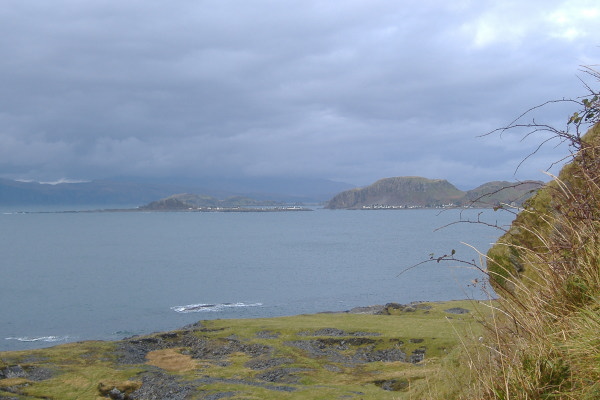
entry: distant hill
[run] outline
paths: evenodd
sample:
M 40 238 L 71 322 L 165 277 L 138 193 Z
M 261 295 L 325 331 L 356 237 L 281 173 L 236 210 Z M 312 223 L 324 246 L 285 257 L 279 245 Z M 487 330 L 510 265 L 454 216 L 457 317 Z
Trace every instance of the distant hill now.
M 462 202 L 463 205 L 472 203 L 475 206 L 495 206 L 499 204 L 509 204 L 513 203 L 520 205 L 526 200 L 530 198 L 543 184 L 543 182 L 537 181 L 526 181 L 517 183 L 505 181 L 494 181 L 482 185 L 465 193 L 466 197 Z
M 156 211 L 167 210 L 186 210 L 191 208 L 216 207 L 228 208 L 237 207 L 268 206 L 272 206 L 281 205 L 281 203 L 273 201 L 256 200 L 251 198 L 240 196 L 234 196 L 221 200 L 211 196 L 205 195 L 198 195 L 185 193 L 174 195 L 155 201 L 143 206 L 138 209 Z
M 362 208 L 364 206 L 382 205 L 397 206 L 413 206 L 431 207 L 456 202 L 464 197 L 464 193 L 445 180 L 435 180 L 418 177 L 396 177 L 379 180 L 368 187 L 349 190 L 338 194 L 329 201 L 326 208 L 335 209 L 343 208 L 348 209 Z
M 80 183 L 70 183 L 44 184 L 36 182 L 24 182 L 4 179 L 0 179 L 0 205 L 67 205 L 90 204 L 96 205 L 107 204 L 117 204 L 130 205 L 146 203 L 155 199 L 167 196 L 172 193 L 182 191 L 182 189 L 172 185 L 143 184 L 130 182 L 116 182 L 100 180 Z
M 467 192 L 460 190 L 446 180 L 417 177 L 396 177 L 381 179 L 369 186 L 345 191 L 338 194 L 329 201 L 326 208 L 333 209 L 393 208 L 427 207 L 460 206 L 491 207 L 503 203 L 519 205 L 533 194 L 533 192 L 544 183 L 530 181 L 522 183 L 500 182 L 493 182 L 487 183 Z
M 289 178 L 291 179 L 273 178 L 221 179 L 216 178 L 193 180 L 178 179 L 155 181 L 147 179 L 131 180 L 116 178 L 112 180 L 95 180 L 91 182 L 47 184 L 0 179 L 0 205 L 53 205 L 140 205 L 178 193 L 201 193 L 220 198 L 239 196 L 261 200 L 268 200 L 289 203 L 312 203 L 325 202 L 338 192 L 354 187 L 348 184 L 321 179 Z

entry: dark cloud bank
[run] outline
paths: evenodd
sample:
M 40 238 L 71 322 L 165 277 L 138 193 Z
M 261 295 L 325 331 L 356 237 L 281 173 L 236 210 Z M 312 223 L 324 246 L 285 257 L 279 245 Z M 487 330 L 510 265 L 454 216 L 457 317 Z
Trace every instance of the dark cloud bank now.
M 535 137 L 521 143 L 517 134 L 480 138 L 476 137 L 507 123 L 523 110 L 550 99 L 575 96 L 586 93 L 577 77 L 579 66 L 598 62 L 600 6 L 593 1 L 459 1 L 196 1 L 57 1 L 7 0 L 0 10 L 0 40 L 2 51 L 0 66 L 0 177 L 49 181 L 64 179 L 86 180 L 121 176 L 169 179 L 220 177 L 299 177 L 322 178 L 365 185 L 383 177 L 413 175 L 447 179 L 465 189 L 495 179 L 544 179 L 540 172 L 566 152 L 564 148 L 547 147 L 512 176 L 518 163 L 539 144 Z M 547 122 L 563 126 L 570 109 L 543 109 L 537 116 Z

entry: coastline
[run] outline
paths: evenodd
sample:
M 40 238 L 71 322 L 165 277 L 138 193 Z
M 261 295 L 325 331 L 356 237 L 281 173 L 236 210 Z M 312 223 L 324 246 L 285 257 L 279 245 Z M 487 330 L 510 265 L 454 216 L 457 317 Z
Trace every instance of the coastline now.
M 14 214 L 66 214 L 89 213 L 134 213 L 139 212 L 143 213 L 160 212 L 185 213 L 225 213 L 234 212 L 245 213 L 250 212 L 255 213 L 288 212 L 315 211 L 312 208 L 296 206 L 285 206 L 281 207 L 204 207 L 185 209 L 147 209 L 139 207 L 137 208 L 113 209 L 74 210 L 40 211 L 22 211 L 14 212 Z
M 328 393 L 331 397 L 394 399 L 408 388 L 414 389 L 442 365 L 442 359 L 451 355 L 464 339 L 461 335 L 480 334 L 482 327 L 478 320 L 487 308 L 483 302 L 469 299 L 437 302 L 392 303 L 353 308 L 347 311 L 267 318 L 202 320 L 176 330 L 129 337 L 115 341 L 86 341 L 63 344 L 41 349 L 0 353 L 0 396 L 44 396 L 63 399 L 94 400 L 98 398 L 127 399 L 161 398 L 182 399 L 216 399 L 235 397 L 273 398 L 285 394 L 286 398 L 314 398 L 310 393 Z

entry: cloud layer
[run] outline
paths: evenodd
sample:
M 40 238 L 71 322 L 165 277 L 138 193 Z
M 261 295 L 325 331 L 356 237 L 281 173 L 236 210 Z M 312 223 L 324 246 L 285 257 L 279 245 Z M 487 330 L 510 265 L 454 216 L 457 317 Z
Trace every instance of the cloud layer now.
M 43 180 L 100 178 L 114 176 L 302 176 L 327 178 L 363 185 L 386 176 L 416 175 L 446 179 L 468 187 L 493 179 L 511 179 L 519 161 L 537 147 L 539 137 L 521 143 L 519 135 L 476 137 L 509 122 L 524 110 L 547 100 L 586 94 L 577 77 L 580 65 L 597 64 L 600 42 L 600 6 L 590 0 L 540 1 L 457 1 L 309 0 L 300 2 L 272 0 L 138 1 L 6 0 L 0 10 L 0 41 L 3 55 L 0 64 L 0 177 Z M 549 147 L 524 165 L 516 178 L 541 178 L 539 171 L 566 153 L 566 149 Z M 571 109 L 544 109 L 536 116 L 562 127 Z

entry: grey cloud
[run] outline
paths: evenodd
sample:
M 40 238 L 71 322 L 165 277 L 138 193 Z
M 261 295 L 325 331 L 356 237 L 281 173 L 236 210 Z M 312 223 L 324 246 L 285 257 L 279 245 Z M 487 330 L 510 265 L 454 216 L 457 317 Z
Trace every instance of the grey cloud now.
M 315 176 L 365 184 L 384 176 L 421 175 L 477 184 L 486 179 L 511 179 L 514 168 L 507 165 L 528 154 L 535 142 L 522 143 L 514 137 L 477 140 L 476 136 L 501 126 L 525 109 L 551 98 L 575 96 L 583 92 L 575 76 L 580 62 L 593 59 L 598 31 L 572 4 L 599 9 L 589 2 L 530 2 L 527 6 L 531 13 L 544 7 L 552 18 L 531 14 L 528 21 L 520 2 L 465 2 L 311 1 L 183 1 L 168 4 L 160 1 L 93 1 L 82 3 L 63 0 L 47 3 L 8 0 L 0 12 L 0 44 L 4 55 L 0 67 L 0 138 L 3 144 L 0 176 L 52 180 L 63 178 L 97 178 L 123 173 L 129 175 L 210 174 Z M 565 37 L 569 27 L 558 17 L 563 14 L 582 20 L 578 41 Z M 541 111 L 553 123 L 562 123 L 569 110 Z M 559 149 L 533 161 L 534 175 Z

